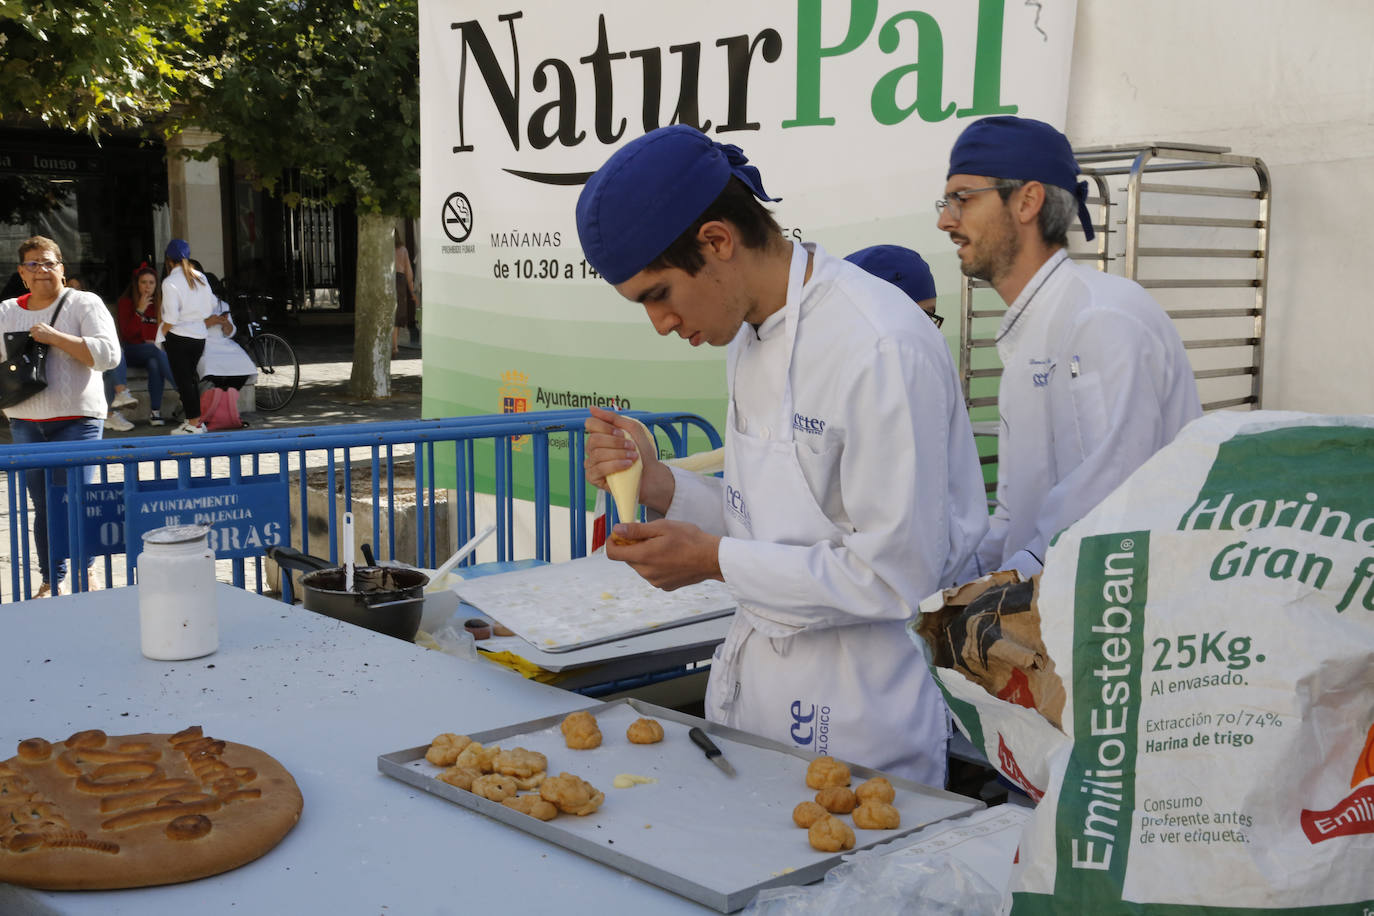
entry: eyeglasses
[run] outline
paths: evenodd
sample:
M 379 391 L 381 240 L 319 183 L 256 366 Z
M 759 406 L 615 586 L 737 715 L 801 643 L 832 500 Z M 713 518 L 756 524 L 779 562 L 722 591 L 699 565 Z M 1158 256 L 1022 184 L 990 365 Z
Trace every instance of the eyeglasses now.
M 962 207 L 972 195 L 993 190 L 1001 190 L 1001 183 L 989 186 L 951 192 L 945 197 L 934 202 L 935 209 L 938 215 L 942 215 L 947 208 L 950 217 L 956 220 L 960 219 L 962 214 Z
M 59 259 L 57 260 L 31 261 L 21 262 L 20 266 L 31 272 L 54 272 L 64 263 Z
M 936 327 L 941 329 L 945 317 L 930 311 L 929 316 Z

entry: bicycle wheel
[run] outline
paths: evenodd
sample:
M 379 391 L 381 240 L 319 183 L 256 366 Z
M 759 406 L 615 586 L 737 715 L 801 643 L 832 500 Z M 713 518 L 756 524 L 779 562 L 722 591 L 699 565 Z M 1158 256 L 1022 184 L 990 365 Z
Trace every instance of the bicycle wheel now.
M 270 412 L 282 409 L 291 401 L 299 385 L 299 363 L 289 343 L 280 336 L 270 333 L 264 333 L 252 338 L 250 352 L 258 368 L 258 374 L 254 385 L 255 403 L 257 409 Z

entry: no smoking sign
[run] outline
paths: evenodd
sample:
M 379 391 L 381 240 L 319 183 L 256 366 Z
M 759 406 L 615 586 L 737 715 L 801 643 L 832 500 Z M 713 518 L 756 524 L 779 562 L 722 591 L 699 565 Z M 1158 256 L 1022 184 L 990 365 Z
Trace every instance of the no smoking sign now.
M 470 235 L 473 227 L 472 210 L 470 202 L 462 192 L 454 192 L 445 200 L 442 210 L 442 227 L 445 235 L 455 243 L 460 243 L 466 240 Z

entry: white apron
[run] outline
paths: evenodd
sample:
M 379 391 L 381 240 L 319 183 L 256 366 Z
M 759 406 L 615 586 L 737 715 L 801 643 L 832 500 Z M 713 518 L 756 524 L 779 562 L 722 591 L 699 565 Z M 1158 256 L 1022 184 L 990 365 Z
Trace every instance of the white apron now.
M 705 703 L 707 719 L 820 754 L 826 754 L 930 785 L 944 786 L 949 722 L 945 705 L 924 663 L 898 621 L 799 632 L 753 613 L 743 601 L 724 642 L 715 652 Z M 725 511 L 727 537 L 799 545 L 841 541 L 846 532 L 824 515 L 797 461 L 792 430 L 793 403 L 790 364 L 786 371 L 775 437 L 764 439 L 739 432 L 733 393 L 736 365 L 754 339 L 745 333 L 743 346 L 731 349 L 728 370 L 732 395 L 728 409 L 724 492 L 737 491 L 748 512 Z M 808 252 L 795 242 L 783 319 L 787 353 L 794 351 Z

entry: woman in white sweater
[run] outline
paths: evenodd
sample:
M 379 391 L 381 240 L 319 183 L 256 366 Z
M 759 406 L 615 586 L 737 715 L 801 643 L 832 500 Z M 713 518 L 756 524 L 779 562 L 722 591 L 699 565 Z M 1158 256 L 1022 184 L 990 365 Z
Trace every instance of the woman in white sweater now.
M 161 332 L 177 390 L 185 412 L 185 420 L 172 433 L 204 433 L 206 429 L 200 418 L 199 378 L 197 364 L 204 350 L 207 333 L 206 321 L 213 313 L 216 302 L 205 275 L 192 266 L 188 242 L 174 238 L 166 247 L 161 312 Z
M 19 275 L 29 293 L 0 303 L 0 332 L 26 332 L 34 341 L 50 345 L 46 363 L 47 389 L 5 410 L 14 443 L 37 444 L 101 439 L 107 407 L 101 373 L 119 364 L 120 347 L 113 319 L 99 296 L 89 292 L 67 289 L 61 252 L 55 240 L 35 235 L 19 244 Z M 25 471 L 25 484 L 33 510 L 33 531 L 42 583 L 36 596 L 56 594 L 66 573 L 66 560 L 50 565 L 44 471 Z M 54 473 L 54 484 L 65 485 L 65 470 Z M 86 468 L 87 481 L 94 481 L 94 467 Z M 0 348 L 9 349 L 0 336 Z

